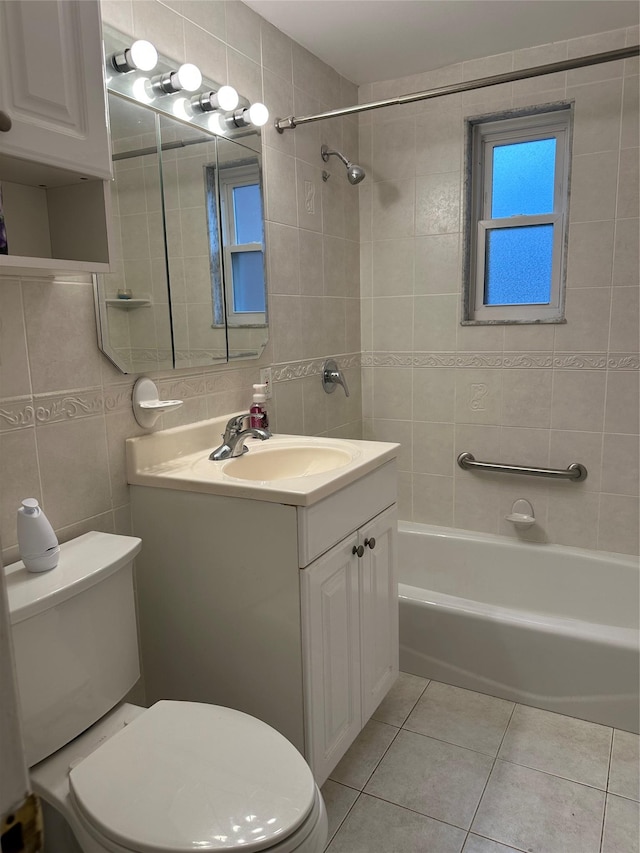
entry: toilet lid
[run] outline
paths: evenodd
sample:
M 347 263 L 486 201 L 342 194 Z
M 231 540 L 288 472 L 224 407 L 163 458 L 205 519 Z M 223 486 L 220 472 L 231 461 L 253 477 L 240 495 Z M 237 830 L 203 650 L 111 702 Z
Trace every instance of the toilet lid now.
M 69 771 L 70 788 L 76 807 L 96 832 L 128 849 L 145 853 L 230 850 L 259 851 L 281 842 L 301 825 L 313 807 L 316 787 L 310 769 L 298 751 L 284 737 L 268 725 L 241 712 L 224 707 L 198 703 L 161 701 L 133 721 Z

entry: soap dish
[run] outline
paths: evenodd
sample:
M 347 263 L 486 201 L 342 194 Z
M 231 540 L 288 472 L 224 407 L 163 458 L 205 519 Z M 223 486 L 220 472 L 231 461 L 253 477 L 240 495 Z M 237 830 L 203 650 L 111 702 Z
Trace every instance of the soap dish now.
M 505 516 L 506 520 L 518 526 L 527 527 L 534 525 L 536 521 L 533 508 L 530 502 L 525 499 L 518 499 L 513 504 L 511 513 Z
M 152 380 L 146 377 L 140 377 L 134 386 L 132 399 L 134 416 L 139 425 L 148 429 L 154 426 L 159 416 L 176 409 L 183 405 L 183 400 L 159 400 L 157 387 Z

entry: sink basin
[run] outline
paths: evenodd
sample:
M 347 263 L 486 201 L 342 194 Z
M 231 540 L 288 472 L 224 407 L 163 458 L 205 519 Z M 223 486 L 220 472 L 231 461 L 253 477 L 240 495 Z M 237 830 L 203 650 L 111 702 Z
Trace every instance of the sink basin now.
M 350 463 L 354 457 L 349 451 L 341 448 L 321 446 L 299 447 L 289 446 L 252 450 L 240 457 L 230 460 L 224 464 L 223 469 L 225 475 L 245 480 L 270 481 L 304 477 L 334 470 Z

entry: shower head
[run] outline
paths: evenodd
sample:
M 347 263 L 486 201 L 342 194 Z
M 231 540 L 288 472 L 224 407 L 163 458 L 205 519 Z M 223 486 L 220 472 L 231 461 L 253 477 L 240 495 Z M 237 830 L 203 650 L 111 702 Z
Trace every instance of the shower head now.
M 360 166 L 352 163 L 342 154 L 338 151 L 330 150 L 327 145 L 323 144 L 321 148 L 321 155 L 324 162 L 327 162 L 330 156 L 333 155 L 337 156 L 343 163 L 347 169 L 347 176 L 349 181 L 352 185 L 356 185 L 364 179 L 366 175 L 364 169 Z
M 358 165 L 352 164 L 347 167 L 347 175 L 349 182 L 353 185 L 355 185 L 362 181 L 366 176 L 364 169 Z

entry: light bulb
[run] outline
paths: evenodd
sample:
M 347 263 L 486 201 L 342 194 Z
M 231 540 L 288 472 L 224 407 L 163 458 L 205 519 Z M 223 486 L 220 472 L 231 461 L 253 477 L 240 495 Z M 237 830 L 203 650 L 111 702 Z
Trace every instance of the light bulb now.
M 117 53 L 112 56 L 112 63 L 114 68 L 121 73 L 126 73 L 133 70 L 150 71 L 155 67 L 158 61 L 158 55 L 154 46 L 149 42 L 145 40 L 137 40 L 131 46 L 127 48 L 121 53 Z
M 248 110 L 248 113 L 250 121 L 254 126 L 259 127 L 264 126 L 267 122 L 269 118 L 269 112 L 267 107 L 263 103 L 257 102 L 251 105 Z
M 239 101 L 239 96 L 235 89 L 230 86 L 222 86 L 219 90 L 206 92 L 202 94 L 195 95 L 191 100 L 192 106 L 204 112 L 211 112 L 220 109 L 224 111 L 229 111 L 235 109 Z
M 193 115 L 190 103 L 188 99 L 183 97 L 179 97 L 173 102 L 172 107 L 173 114 L 179 119 L 190 121 Z
M 150 71 L 154 69 L 158 61 L 158 55 L 156 49 L 149 41 L 143 40 L 137 40 L 131 46 L 129 50 L 130 58 L 136 69 L 143 71 Z
M 134 81 L 132 87 L 132 93 L 138 101 L 149 104 L 153 101 L 150 78 L 140 77 Z
M 167 72 L 157 76 L 152 79 L 152 84 L 156 91 L 167 94 L 174 93 L 183 90 L 192 92 L 197 90 L 200 86 L 202 82 L 202 75 L 199 69 L 193 64 L 187 63 L 180 66 L 178 70 Z
M 191 92 L 195 92 L 200 86 L 202 82 L 202 75 L 199 69 L 194 64 L 186 63 L 179 67 L 178 71 L 172 75 L 178 81 L 179 87 L 175 90 L 182 89 Z
M 212 112 L 207 118 L 207 126 L 212 132 L 218 135 L 224 135 L 229 130 L 225 122 L 224 117 L 220 112 Z
M 267 107 L 263 103 L 256 102 L 248 108 L 243 108 L 236 110 L 227 119 L 230 127 L 234 126 L 239 128 L 251 126 L 260 127 L 268 122 L 269 114 Z
M 230 111 L 236 108 L 239 102 L 239 96 L 236 90 L 232 86 L 226 85 L 222 85 L 215 95 L 218 106 L 223 110 Z

